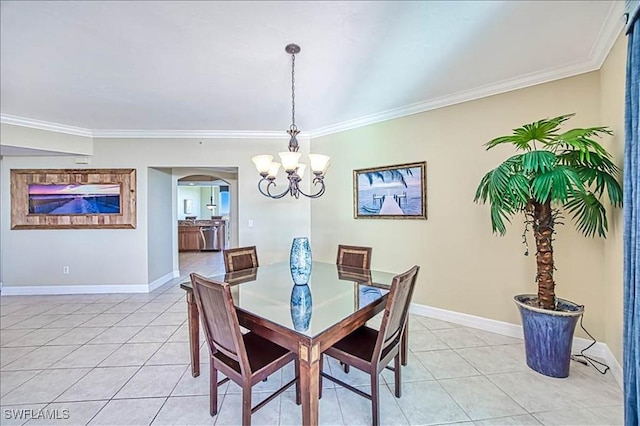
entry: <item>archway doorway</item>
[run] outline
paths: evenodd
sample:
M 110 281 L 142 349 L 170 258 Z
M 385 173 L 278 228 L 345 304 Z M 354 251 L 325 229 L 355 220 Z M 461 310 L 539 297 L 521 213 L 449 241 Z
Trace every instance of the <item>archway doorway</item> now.
M 208 275 L 224 272 L 224 265 L 222 257 L 222 250 L 229 247 L 237 241 L 237 168 L 221 168 L 173 169 L 176 180 L 175 202 L 177 239 L 176 262 L 182 276 L 195 271 Z

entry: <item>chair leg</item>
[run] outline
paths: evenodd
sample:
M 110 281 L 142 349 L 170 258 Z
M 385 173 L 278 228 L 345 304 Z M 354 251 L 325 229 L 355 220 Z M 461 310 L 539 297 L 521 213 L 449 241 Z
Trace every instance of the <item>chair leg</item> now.
M 245 383 L 242 387 L 242 426 L 250 426 L 251 422 L 251 416 L 252 392 L 251 385 Z
M 319 399 L 323 398 L 322 397 L 323 383 L 323 378 L 322 374 L 323 370 L 323 366 L 324 354 L 322 354 L 320 355 L 319 364 L 319 369 L 320 373 L 319 380 Z
M 300 368 L 299 361 L 296 357 L 294 364 L 295 364 L 295 374 L 296 380 L 295 384 L 296 396 L 296 405 L 301 405 L 300 381 Z
M 379 417 L 380 417 L 379 398 L 379 376 L 376 370 L 371 370 L 371 391 L 372 413 L 372 426 L 379 426 L 380 422 Z
M 218 374 L 218 370 L 214 367 L 213 358 L 210 361 L 210 414 L 212 417 L 216 415 L 218 410 L 217 402 L 218 390 L 218 379 L 217 381 Z
M 341 361 L 340 360 L 340 364 L 343 368 L 344 372 L 348 374 L 350 370 L 350 366 L 348 364 L 344 363 Z
M 403 366 L 406 366 L 408 362 L 408 343 L 409 325 L 408 320 L 403 330 L 401 341 L 401 346 L 400 350 L 401 354 L 401 362 Z
M 394 370 L 395 394 L 396 398 L 400 398 L 401 396 L 401 358 L 400 354 L 399 354 L 394 357 Z

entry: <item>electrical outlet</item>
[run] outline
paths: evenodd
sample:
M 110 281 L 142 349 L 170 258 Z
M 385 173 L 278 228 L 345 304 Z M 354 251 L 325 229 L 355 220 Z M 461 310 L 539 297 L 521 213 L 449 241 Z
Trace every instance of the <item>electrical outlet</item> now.
M 70 269 L 69 266 L 63 266 L 63 274 L 68 274 L 70 273 Z

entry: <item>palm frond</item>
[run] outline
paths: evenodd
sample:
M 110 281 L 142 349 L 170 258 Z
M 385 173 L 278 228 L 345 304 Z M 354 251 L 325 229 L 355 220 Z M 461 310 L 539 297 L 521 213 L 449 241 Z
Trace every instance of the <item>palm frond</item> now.
M 405 180 L 405 178 L 401 170 L 403 170 L 409 175 L 413 174 L 410 169 L 394 169 L 390 170 L 387 170 L 371 172 L 364 173 L 370 185 L 372 184 L 374 179 L 379 179 L 384 182 L 399 181 L 404 187 L 408 186 Z
M 509 217 L 523 209 L 526 205 L 529 199 L 529 182 L 522 172 L 522 155 L 515 155 L 504 162 L 483 176 L 475 194 L 474 201 L 480 203 L 484 203 L 489 202 L 491 206 L 491 219 L 493 232 L 504 234 L 506 231 L 505 221 L 509 221 Z
M 556 156 L 552 152 L 541 150 L 533 150 L 522 155 L 522 162 L 525 174 L 535 174 L 548 172 L 553 169 L 556 163 Z
M 492 232 L 502 235 L 506 235 L 506 228 L 505 221 L 510 223 L 508 210 L 506 210 L 498 204 L 491 204 L 491 218 Z
M 580 128 L 572 129 L 558 135 L 547 143 L 548 147 L 552 149 L 563 148 L 573 150 L 577 150 L 580 154 L 581 161 L 588 160 L 591 155 L 595 154 L 606 158 L 610 156 L 606 150 L 597 142 L 590 137 L 597 136 L 599 137 L 605 134 L 612 135 L 611 131 L 605 127 L 594 127 L 584 129 Z
M 595 169 L 580 166 L 575 168 L 579 174 L 581 179 L 584 183 L 584 188 L 593 192 L 599 198 L 601 197 L 606 189 L 611 204 L 615 207 L 620 207 L 622 204 L 622 189 L 616 178 L 609 173 Z
M 514 206 L 514 210 L 521 211 L 524 209 L 529 201 L 531 192 L 530 181 L 522 173 L 511 175 L 508 181 L 507 188 L 507 195 L 509 198 L 510 205 Z
M 573 218 L 576 222 L 577 228 L 586 236 L 594 236 L 597 232 L 600 237 L 604 237 L 608 228 L 608 223 L 606 217 L 606 209 L 593 193 L 584 191 L 575 191 L 568 196 L 568 201 L 565 205 L 566 210 L 573 214 Z
M 487 150 L 501 144 L 510 144 L 515 146 L 519 150 L 526 150 L 528 151 L 532 149 L 532 143 L 537 141 L 546 144 L 552 142 L 558 135 L 556 134 L 561 124 L 575 114 L 568 114 L 549 119 L 543 119 L 533 123 L 527 124 L 521 127 L 514 129 L 512 135 L 498 137 L 490 141 L 485 144 Z
M 554 202 L 565 203 L 570 193 L 574 191 L 583 189 L 583 183 L 578 173 L 574 168 L 567 166 L 559 166 L 547 172 L 538 174 L 533 178 L 531 186 L 534 200 L 543 203 L 548 200 Z
M 560 164 L 576 166 L 603 171 L 608 173 L 615 177 L 619 176 L 621 170 L 610 160 L 609 156 L 603 156 L 593 152 L 592 151 L 587 159 L 580 151 L 570 150 L 565 150 L 556 155 Z

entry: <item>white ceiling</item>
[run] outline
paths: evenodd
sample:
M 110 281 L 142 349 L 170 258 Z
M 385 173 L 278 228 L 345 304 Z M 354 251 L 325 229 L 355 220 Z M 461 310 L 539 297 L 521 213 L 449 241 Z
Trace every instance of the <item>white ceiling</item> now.
M 94 135 L 107 135 L 114 130 L 137 131 L 280 131 L 287 129 L 290 123 L 290 57 L 283 49 L 293 41 L 303 48 L 296 61 L 296 119 L 299 129 L 318 135 L 518 88 L 599 68 L 623 24 L 623 1 L 393 1 L 303 2 L 103 1 L 1 1 L 0 96 L 3 122 L 26 123 L 36 120 L 91 130 Z

